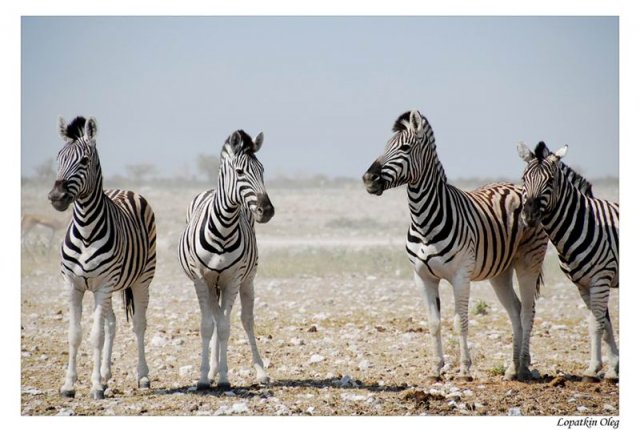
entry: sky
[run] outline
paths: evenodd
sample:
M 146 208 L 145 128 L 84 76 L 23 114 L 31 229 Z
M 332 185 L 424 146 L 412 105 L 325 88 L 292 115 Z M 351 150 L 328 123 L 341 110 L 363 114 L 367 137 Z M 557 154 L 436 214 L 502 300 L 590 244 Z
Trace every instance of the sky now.
M 265 177 L 324 174 L 358 179 L 383 150 L 396 117 L 410 109 L 420 109 L 434 128 L 438 154 L 449 178 L 519 178 L 524 168 L 515 148 L 521 140 L 533 147 L 543 139 L 552 150 L 569 144 L 566 162 L 590 178 L 619 175 L 619 33 L 617 17 L 91 17 L 26 17 L 21 19 L 21 175 L 32 175 L 36 166 L 55 156 L 63 143 L 57 132 L 57 117 L 94 116 L 98 124 L 97 144 L 105 177 L 125 173 L 127 165 L 154 163 L 163 176 L 195 174 L 197 154 L 218 154 L 226 137 L 239 128 L 254 136 L 263 130 L 264 144 L 258 155 L 265 167 Z

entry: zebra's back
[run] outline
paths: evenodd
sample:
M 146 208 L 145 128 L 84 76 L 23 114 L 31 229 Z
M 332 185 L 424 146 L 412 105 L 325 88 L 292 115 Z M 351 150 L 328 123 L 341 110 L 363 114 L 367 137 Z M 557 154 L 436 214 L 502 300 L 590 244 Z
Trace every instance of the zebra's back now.
M 500 274 L 513 264 L 514 259 L 531 260 L 541 260 L 546 250 L 547 238 L 541 227 L 531 228 L 524 225 L 519 218 L 522 208 L 522 187 L 509 183 L 495 183 L 485 185 L 471 191 L 464 191 L 447 184 L 450 203 L 446 205 L 442 223 L 436 232 L 423 237 L 416 231 L 420 228 L 412 223 L 407 244 L 408 251 L 413 263 L 418 259 L 427 265 L 433 276 L 447 279 L 445 266 L 454 259 L 466 259 L 472 267 L 468 268 L 471 280 L 478 281 L 492 278 Z

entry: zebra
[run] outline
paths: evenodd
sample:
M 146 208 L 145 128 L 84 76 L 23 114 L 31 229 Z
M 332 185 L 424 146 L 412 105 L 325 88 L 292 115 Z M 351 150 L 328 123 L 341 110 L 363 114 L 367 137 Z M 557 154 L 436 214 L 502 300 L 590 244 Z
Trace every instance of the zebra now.
M 231 310 L 237 294 L 240 294 L 242 324 L 246 332 L 252 353 L 253 364 L 260 384 L 268 384 L 269 379 L 257 348 L 254 332 L 254 278 L 257 270 L 258 254 L 254 225 L 254 220 L 259 223 L 266 223 L 274 216 L 274 208 L 269 198 L 263 182 L 263 166 L 255 155 L 263 144 L 263 134 L 259 132 L 254 141 L 244 130 L 237 130 L 226 139 L 221 152 L 217 188 L 200 193 L 193 199 L 187 211 L 186 226 L 179 243 L 179 260 L 185 273 L 194 283 L 201 313 L 201 323 L 200 327 L 202 346 L 200 376 L 197 386 L 198 390 L 208 390 L 219 372 L 218 388 L 229 389 L 227 355 Z M 210 364 L 208 358 L 212 335 L 213 339 Z
M 467 341 L 468 327 L 468 305 L 471 281 L 489 280 L 499 300 L 508 313 L 513 329 L 513 358 L 505 372 L 505 380 L 531 378 L 529 345 L 535 312 L 535 302 L 542 280 L 542 267 L 548 240 L 540 227 L 527 228 L 520 219 L 522 204 L 522 188 L 516 185 L 505 183 L 491 184 L 469 192 L 461 190 L 448 183 L 444 169 L 437 156 L 433 131 L 427 119 L 417 109 L 402 114 L 393 125 L 394 134 L 387 144 L 384 153 L 376 159 L 363 176 L 367 192 L 380 196 L 385 190 L 406 184 L 411 221 L 406 239 L 406 250 L 414 272 L 414 280 L 425 301 L 431 337 L 436 354 L 434 374 L 429 379 L 441 380 L 444 363 L 441 335 L 439 283 L 442 278 L 452 284 L 455 303 L 454 325 L 459 334 L 460 356 L 460 369 L 457 379 L 471 380 L 470 370 L 471 362 Z M 512 280 L 514 270 L 518 279 L 520 298 L 515 293 Z
M 82 335 L 81 325 L 82 301 L 85 291 L 92 291 L 95 301 L 91 336 L 94 364 L 91 380 L 92 384 L 90 394 L 93 399 L 103 399 L 105 390 L 111 377 L 111 356 L 117 321 L 112 308 L 112 293 L 122 291 L 127 320 L 132 317 L 138 352 L 137 378 L 138 388 L 150 388 L 149 371 L 145 357 L 144 340 L 150 283 L 154 276 L 156 261 L 156 236 L 154 211 L 143 197 L 131 191 L 103 189 L 103 178 L 96 145 L 97 125 L 95 118 L 78 116 L 69 124 L 59 117 L 59 134 L 65 142 L 57 157 L 58 167 L 56 179 L 48 197 L 55 210 L 64 211 L 73 203 L 73 214 L 61 247 L 61 272 L 65 283 L 70 304 L 69 335 L 69 358 L 65 381 L 59 392 L 64 397 L 75 397 L 74 385 L 77 380 L 76 359 Z
M 582 375 L 586 381 L 596 381 L 598 372 L 602 369 L 601 348 L 602 336 L 607 346 L 609 366 L 604 379 L 618 380 L 619 356 L 608 308 L 610 288 L 619 288 L 618 269 L 619 204 L 594 197 L 592 193 L 586 193 L 574 184 L 560 164 L 568 149 L 566 145 L 554 153 L 549 152 L 544 142 L 540 142 L 532 153 L 525 144 L 518 145 L 518 154 L 527 164 L 523 176 L 524 185 L 522 218 L 528 226 L 541 225 L 558 252 L 561 269 L 577 287 L 582 299 L 590 311 L 589 328 L 591 343 L 591 356 L 589 365 Z

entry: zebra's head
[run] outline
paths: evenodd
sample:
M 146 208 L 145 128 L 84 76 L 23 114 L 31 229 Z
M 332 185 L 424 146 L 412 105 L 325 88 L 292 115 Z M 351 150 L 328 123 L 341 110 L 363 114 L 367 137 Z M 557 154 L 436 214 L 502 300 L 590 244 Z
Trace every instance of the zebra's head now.
M 566 145 L 554 153 L 549 151 L 544 142 L 540 142 L 533 153 L 523 142 L 518 145 L 518 152 L 520 156 L 527 164 L 523 177 L 524 186 L 523 193 L 523 204 L 522 219 L 526 225 L 532 227 L 538 224 L 544 215 L 552 210 L 558 200 L 558 179 L 560 175 L 560 159 L 566 155 L 567 149 Z
M 93 116 L 87 120 L 79 115 L 71 123 L 67 124 L 63 118 L 59 117 L 59 133 L 65 144 L 57 155 L 58 167 L 56 179 L 52 189 L 48 194 L 48 198 L 55 209 L 59 211 L 65 211 L 70 204 L 80 197 L 86 196 L 96 188 L 96 182 L 100 176 L 100 167 L 95 138 L 97 131 L 97 125 Z
M 407 183 L 411 184 L 416 182 L 420 177 L 420 160 L 430 151 L 435 152 L 435 145 L 433 145 L 433 134 L 430 126 L 425 117 L 421 115 L 419 111 L 415 110 L 402 114 L 396 121 L 393 127 L 394 135 L 388 142 L 382 155 L 377 158 L 363 176 L 363 181 L 367 190 L 370 194 L 381 195 L 384 191 Z
M 270 200 L 265 187 L 263 177 L 264 168 L 254 154 L 261 148 L 263 141 L 263 134 L 259 132 L 254 141 L 244 130 L 238 130 L 226 139 L 220 157 L 221 163 L 219 176 L 222 182 L 221 187 L 223 187 L 231 203 L 249 208 L 258 223 L 266 223 L 274 216 L 274 208 Z

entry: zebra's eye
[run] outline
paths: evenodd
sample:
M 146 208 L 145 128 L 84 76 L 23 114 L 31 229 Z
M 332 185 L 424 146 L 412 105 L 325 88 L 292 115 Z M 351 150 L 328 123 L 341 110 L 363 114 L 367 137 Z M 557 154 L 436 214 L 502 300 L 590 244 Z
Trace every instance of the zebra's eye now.
M 404 145 L 401 145 L 399 149 L 403 151 L 409 151 L 411 147 L 411 146 L 407 144 L 402 144 Z
M 89 159 L 87 156 L 83 156 L 80 160 L 80 164 L 84 166 L 88 165 Z
M 244 175 L 244 173 L 243 169 L 239 168 L 236 168 L 235 171 L 238 176 L 240 176 Z

